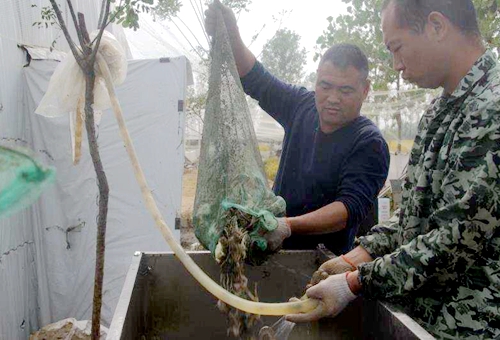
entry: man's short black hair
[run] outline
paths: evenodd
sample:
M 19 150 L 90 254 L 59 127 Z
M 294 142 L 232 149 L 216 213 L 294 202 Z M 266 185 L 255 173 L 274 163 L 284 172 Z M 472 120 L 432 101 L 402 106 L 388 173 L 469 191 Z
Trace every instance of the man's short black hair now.
M 320 61 L 320 65 L 326 61 L 330 62 L 335 66 L 340 68 L 345 69 L 351 66 L 360 72 L 363 80 L 367 79 L 369 71 L 368 60 L 364 52 L 360 48 L 355 45 L 346 43 L 341 43 L 332 46 L 324 53 Z
M 397 16 L 400 28 L 408 28 L 417 33 L 422 33 L 424 29 L 428 17 L 431 12 L 439 12 L 450 20 L 463 34 L 476 36 L 480 35 L 476 12 L 475 8 L 471 0 L 385 0 L 381 11 L 385 10 L 389 4 L 394 3 Z

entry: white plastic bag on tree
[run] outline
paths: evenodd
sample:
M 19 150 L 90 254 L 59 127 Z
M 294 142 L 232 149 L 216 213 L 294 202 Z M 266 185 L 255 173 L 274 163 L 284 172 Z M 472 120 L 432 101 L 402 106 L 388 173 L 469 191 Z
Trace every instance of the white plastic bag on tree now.
M 76 165 L 78 163 L 81 153 L 81 145 L 83 137 L 83 131 L 85 95 L 85 77 L 82 71 L 71 52 L 67 56 L 56 69 L 50 81 L 47 91 L 41 101 L 35 112 L 35 113 L 48 117 L 59 117 L 69 113 L 70 117 L 70 130 L 73 160 Z M 104 58 L 111 72 L 113 83 L 116 86 L 122 83 L 125 79 L 127 72 L 127 62 L 125 54 L 120 44 L 111 33 L 104 31 L 100 44 L 98 53 Z M 102 111 L 111 107 L 110 99 L 103 78 L 96 71 L 96 76 L 94 94 L 94 117 L 96 125 L 99 124 Z M 98 31 L 90 33 L 90 40 L 92 41 L 96 38 Z

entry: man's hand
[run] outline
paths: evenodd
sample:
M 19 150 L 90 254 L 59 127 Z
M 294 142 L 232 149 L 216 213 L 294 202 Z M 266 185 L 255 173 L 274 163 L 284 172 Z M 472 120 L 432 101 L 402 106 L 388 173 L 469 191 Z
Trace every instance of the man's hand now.
M 323 263 L 316 272 L 313 273 L 310 283 L 308 286 L 308 288 L 317 284 L 321 281 L 325 279 L 330 275 L 334 275 L 356 270 L 356 267 L 352 263 L 352 262 L 347 259 L 343 256 L 336 257 Z
M 221 11 L 223 19 L 225 23 L 227 30 L 230 35 L 234 32 L 238 30 L 236 18 L 232 10 L 228 7 L 222 4 L 219 0 L 215 0 L 215 1 L 209 4 L 208 8 L 205 12 L 205 29 L 208 35 L 214 36 L 216 31 L 217 16 L 217 12 Z
M 252 52 L 246 47 L 242 40 L 238 29 L 236 17 L 233 12 L 229 7 L 225 6 L 218 0 L 214 0 L 214 2 L 208 5 L 208 8 L 205 12 L 205 29 L 208 35 L 214 37 L 216 33 L 217 23 L 217 18 L 220 12 L 221 13 L 227 30 L 231 47 L 234 57 L 238 73 L 240 77 L 243 77 L 249 73 L 255 64 L 256 59 Z
M 264 237 L 267 241 L 268 249 L 270 251 L 275 251 L 279 249 L 285 239 L 291 236 L 291 231 L 290 224 L 287 218 L 277 218 L 278 224 L 277 228 L 274 230 L 265 234 Z
M 341 274 L 333 275 L 322 281 L 318 284 L 308 289 L 306 293 L 309 298 L 320 300 L 319 304 L 313 311 L 302 314 L 291 314 L 286 316 L 286 320 L 297 323 L 302 322 L 308 322 L 315 321 L 327 316 L 333 317 L 337 315 L 352 301 L 357 297 L 350 290 L 347 280 L 347 275 L 343 273 Z

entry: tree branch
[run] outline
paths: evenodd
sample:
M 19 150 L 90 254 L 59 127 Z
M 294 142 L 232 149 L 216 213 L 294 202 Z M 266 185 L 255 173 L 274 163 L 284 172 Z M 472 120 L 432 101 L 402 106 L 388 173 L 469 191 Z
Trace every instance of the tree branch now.
M 97 28 L 102 29 L 104 26 L 104 30 L 110 24 L 114 21 L 118 14 L 118 12 L 114 12 L 112 16 L 108 18 L 107 23 L 105 18 L 105 22 L 104 25 L 101 25 Z M 93 45 L 96 41 L 98 37 L 97 35 L 91 42 L 90 44 Z M 120 0 L 120 4 L 115 8 L 119 8 L 122 6 L 123 0 Z
M 89 62 L 90 61 L 92 65 L 94 65 L 96 58 L 96 54 L 97 54 L 101 39 L 106 26 L 103 26 L 99 28 L 99 32 L 97 36 L 97 39 L 94 45 L 90 47 L 93 49 Z M 106 0 L 106 5 L 104 11 L 103 18 L 102 16 L 103 22 L 107 22 L 108 18 L 109 18 L 110 6 L 110 0 Z
M 283 11 L 279 13 L 277 13 L 281 15 L 281 16 L 279 20 L 279 24 L 277 29 L 274 34 L 268 41 L 268 42 L 273 40 L 276 36 L 278 32 L 279 30 L 280 32 L 283 22 L 283 18 L 287 12 L 288 11 L 284 10 Z M 264 49 L 255 57 L 258 59 L 260 58 L 264 50 Z M 275 21 L 276 23 L 276 20 Z M 260 32 L 259 33 L 260 35 Z
M 193 45 L 186 36 L 177 24 L 172 20 L 171 22 L 175 25 L 178 30 L 188 43 L 196 54 L 200 57 L 201 60 L 205 59 L 204 58 Z
M 253 36 L 251 41 L 249 45 L 246 47 L 250 48 L 253 43 L 257 40 L 259 36 L 262 32 L 266 26 L 266 24 L 264 23 L 261 29 Z
M 76 15 L 71 0 L 67 0 L 67 2 L 70 12 L 75 28 L 79 41 L 81 46 L 83 46 L 84 42 L 83 37 L 80 30 L 78 28 L 78 23 Z
M 101 4 L 101 8 L 99 17 L 98 22 L 98 29 L 102 29 L 101 28 L 106 25 L 103 24 L 105 24 L 104 15 L 106 3 L 109 2 L 106 0 L 102 0 Z
M 207 41 L 208 45 L 210 45 L 210 40 L 205 30 L 204 25 L 202 20 L 203 14 L 199 14 L 197 10 L 197 9 L 193 3 L 193 0 L 189 0 L 192 8 L 195 13 L 197 19 L 201 27 L 201 29 Z
M 202 47 L 205 52 L 207 52 L 203 46 L 199 41 L 196 36 L 189 27 L 182 19 L 178 17 L 177 19 L 183 24 L 195 39 L 199 46 Z M 178 29 L 180 30 L 179 26 Z M 208 42 L 210 43 L 209 39 Z M 172 21 L 173 23 L 173 20 Z
M 55 0 L 50 0 L 51 5 L 55 12 L 61 28 L 64 34 L 70 48 L 79 66 L 83 69 L 86 67 L 85 62 L 83 58 L 80 54 L 70 35 L 64 20 L 61 12 Z
M 81 47 L 83 51 L 85 57 L 89 56 L 91 52 L 91 49 L 89 45 L 90 39 L 88 32 L 86 27 L 85 18 L 83 14 L 79 12 L 78 15 L 78 25 L 80 32 L 81 37 L 82 35 L 82 43 Z M 93 63 L 90 64 L 93 65 Z

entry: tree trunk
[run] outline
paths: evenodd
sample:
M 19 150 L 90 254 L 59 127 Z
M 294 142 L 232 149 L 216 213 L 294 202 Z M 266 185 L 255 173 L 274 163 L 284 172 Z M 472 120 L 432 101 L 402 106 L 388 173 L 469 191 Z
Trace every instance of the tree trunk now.
M 99 192 L 98 214 L 97 221 L 96 254 L 96 260 L 94 282 L 92 321 L 92 327 L 91 336 L 92 340 L 96 340 L 100 339 L 100 325 L 102 302 L 103 281 L 104 275 L 105 247 L 109 192 L 109 188 L 106 175 L 104 171 L 100 156 L 95 125 L 93 104 L 94 102 L 94 92 L 96 75 L 94 66 L 96 61 L 92 59 L 92 50 L 88 45 L 82 47 L 86 62 L 86 66 L 83 70 L 86 82 L 85 89 L 85 121 L 88 139 L 90 153 L 97 179 Z M 84 15 L 78 12 L 79 27 L 86 45 L 90 43 L 89 35 L 85 23 Z
M 106 175 L 104 171 L 99 152 L 95 129 L 94 112 L 92 105 L 94 98 L 94 92 L 95 74 L 93 70 L 86 75 L 85 113 L 85 121 L 90 152 L 97 178 L 99 191 L 99 207 L 97 222 L 96 255 L 96 261 L 94 283 L 92 323 L 92 340 L 96 340 L 100 338 L 100 325 L 104 271 L 106 226 L 108 209 L 109 188 Z

